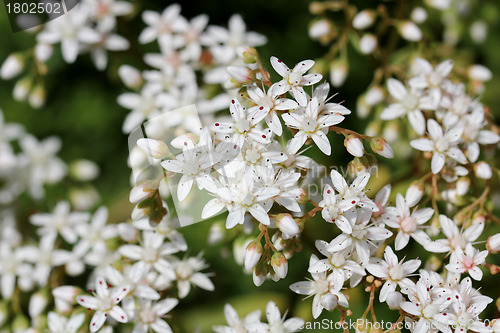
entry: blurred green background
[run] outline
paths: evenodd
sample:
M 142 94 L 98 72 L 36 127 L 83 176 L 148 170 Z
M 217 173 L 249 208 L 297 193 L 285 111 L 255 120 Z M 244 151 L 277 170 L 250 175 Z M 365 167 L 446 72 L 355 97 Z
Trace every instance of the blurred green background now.
M 41 138 L 56 134 L 64 140 L 60 155 L 67 163 L 79 158 L 87 158 L 99 164 L 102 174 L 94 183 L 102 197 L 102 204 L 111 207 L 110 222 L 120 222 L 126 219 L 132 207 L 128 202 L 129 180 L 127 136 L 121 132 L 122 123 L 128 112 L 116 103 L 117 96 L 126 90 L 117 77 L 117 68 L 124 63 L 142 66 L 132 52 L 120 52 L 111 57 L 107 70 L 102 73 L 95 69 L 88 55 L 80 55 L 75 64 L 67 65 L 62 61 L 58 47 L 49 63 L 50 73 L 46 76 L 47 104 L 37 111 L 24 103 L 13 101 L 12 88 L 15 81 L 0 81 L 0 106 L 3 110 L 6 122 L 18 122 L 24 125 L 27 131 Z M 207 246 L 206 237 L 212 221 L 187 227 L 183 230 L 190 247 L 188 255 L 194 255 L 204 250 L 217 289 L 212 293 L 196 290 L 180 303 L 169 322 L 173 323 L 174 331 L 191 332 L 199 325 L 204 333 L 214 324 L 224 325 L 223 306 L 229 301 L 242 316 L 257 308 L 262 309 L 265 318 L 265 304 L 271 299 L 278 303 L 281 310 L 289 309 L 288 316 L 297 315 L 311 321 L 311 299 L 301 303 L 302 297 L 291 292 L 288 288 L 291 283 L 302 280 L 306 277 L 309 257 L 308 251 L 297 254 L 290 261 L 288 278 L 277 283 L 269 281 L 259 288 L 254 287 L 250 276 L 245 275 L 229 253 L 231 249 L 224 246 Z M 268 45 L 258 48 L 265 66 L 272 70 L 267 60 L 272 55 L 278 56 L 290 66 L 301 60 L 319 58 L 329 49 L 308 38 L 308 27 L 313 17 L 308 10 L 310 1 L 268 0 L 236 1 L 200 1 L 182 1 L 182 14 L 189 19 L 204 12 L 209 15 L 211 24 L 224 25 L 233 13 L 242 13 L 249 30 L 259 32 L 268 37 Z M 499 100 L 500 78 L 496 74 L 500 73 L 500 37 L 499 2 L 485 1 L 474 7 L 474 12 L 466 20 L 484 17 L 489 24 L 490 30 L 486 41 L 480 45 L 475 45 L 465 31 L 457 55 L 485 65 L 494 73 L 493 79 L 486 84 L 486 91 L 481 99 L 497 116 L 500 112 Z M 372 80 L 373 62 L 349 48 L 350 75 L 342 87 L 333 91 L 338 93 L 334 100 L 355 111 L 357 98 Z M 0 62 L 12 52 L 26 50 L 34 44 L 34 36 L 24 32 L 12 34 L 4 7 L 0 5 L 0 29 L 1 35 Z M 331 135 L 330 139 L 335 148 L 332 157 L 322 157 L 322 162 L 328 165 L 346 165 L 350 158 L 342 147 L 343 137 Z M 144 26 L 139 14 L 130 21 L 120 20 L 119 33 L 135 40 Z M 350 302 L 354 320 L 362 313 L 367 303 L 367 295 L 359 288 L 350 293 Z M 409 166 L 382 161 L 380 183 L 405 172 Z M 161 10 L 173 2 L 167 1 L 139 0 L 134 2 L 139 12 L 145 9 Z M 335 234 L 323 223 L 316 223 L 308 233 L 313 237 L 325 239 Z M 368 120 L 361 120 L 353 113 L 342 125 L 362 133 Z M 430 9 L 429 16 L 434 21 L 431 32 L 437 36 L 442 34 L 438 11 Z M 483 289 L 499 289 L 494 278 L 483 281 Z M 416 244 L 412 243 L 407 252 L 426 259 Z M 398 313 L 386 313 L 379 311 L 382 319 L 395 321 Z M 325 318 L 338 319 L 338 311 L 325 314 L 317 320 Z M 46 207 L 40 206 L 27 207 L 29 211 L 39 209 L 51 209 L 50 201 Z M 49 199 L 53 202 L 64 198 L 57 194 Z M 373 2 L 357 1 L 358 8 Z M 419 1 L 408 1 L 409 5 L 422 3 Z M 390 8 L 394 2 L 383 2 Z M 140 50 L 151 49 L 152 45 L 148 45 Z M 493 309 L 487 315 L 493 316 Z

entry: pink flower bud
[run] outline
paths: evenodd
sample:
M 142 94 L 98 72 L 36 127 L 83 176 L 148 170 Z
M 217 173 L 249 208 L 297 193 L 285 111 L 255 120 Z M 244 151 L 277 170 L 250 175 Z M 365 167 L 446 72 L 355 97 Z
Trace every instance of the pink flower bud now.
M 280 252 L 275 252 L 272 257 L 271 260 L 271 265 L 274 271 L 279 278 L 285 278 L 287 274 L 288 267 L 288 263 L 286 257 Z
M 238 55 L 243 61 L 245 63 L 249 64 L 256 63 L 258 59 L 258 55 L 257 51 L 254 47 L 242 46 L 241 46 L 236 49 Z
M 486 246 L 489 252 L 494 253 L 494 254 L 500 252 L 500 233 L 498 233 L 488 238 Z
M 156 191 L 158 187 L 158 181 L 154 180 L 144 180 L 135 185 L 132 189 L 130 193 L 129 199 L 131 203 L 138 203 L 152 196 Z
M 279 214 L 276 218 L 276 222 L 279 229 L 282 233 L 282 238 L 285 239 L 289 239 L 295 236 L 299 233 L 299 226 L 290 214 Z
M 137 141 L 138 147 L 145 153 L 150 156 L 157 159 L 164 159 L 168 157 L 169 151 L 167 145 L 163 141 L 146 138 L 142 138 Z
M 352 155 L 356 157 L 362 157 L 364 154 L 364 149 L 362 141 L 359 137 L 353 135 L 349 135 L 345 138 L 344 145 L 348 152 Z
M 377 154 L 386 158 L 390 159 L 394 157 L 394 153 L 392 148 L 383 137 L 375 137 L 370 140 L 370 146 L 373 151 Z
M 478 178 L 486 179 L 490 179 L 492 176 L 492 170 L 488 163 L 487 163 L 483 161 L 476 163 L 474 166 L 475 173 Z
M 251 242 L 250 242 L 246 248 L 245 258 L 244 265 L 247 270 L 251 270 L 259 261 L 263 253 L 263 248 L 260 242 L 260 240 L 255 240 Z
M 258 263 L 253 269 L 253 280 L 254 284 L 258 287 L 262 285 L 264 282 L 268 273 L 268 266 L 263 264 L 264 263 Z
M 247 84 L 251 84 L 255 79 L 255 73 L 247 67 L 235 66 L 229 66 L 228 65 L 227 70 L 231 77 L 239 83 L 246 85 Z

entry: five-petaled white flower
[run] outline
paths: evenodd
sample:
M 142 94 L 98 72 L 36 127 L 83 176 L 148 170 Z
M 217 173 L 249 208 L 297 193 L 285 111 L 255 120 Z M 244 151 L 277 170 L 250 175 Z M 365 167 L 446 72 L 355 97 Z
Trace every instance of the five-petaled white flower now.
M 308 138 L 311 138 L 322 152 L 327 155 L 331 155 L 331 148 L 330 143 L 326 134 L 329 127 L 338 124 L 344 120 L 344 115 L 336 114 L 319 115 L 320 107 L 317 97 L 312 97 L 304 108 L 298 109 L 293 112 L 283 114 L 283 119 L 288 127 L 298 130 L 288 144 L 292 153 L 296 153 L 304 144 Z
M 117 305 L 128 294 L 130 290 L 128 286 L 119 286 L 110 290 L 105 280 L 101 277 L 96 277 L 96 290 L 93 297 L 84 295 L 77 296 L 76 300 L 78 304 L 91 310 L 96 310 L 91 320 L 90 326 L 90 330 L 92 333 L 98 331 L 105 322 L 108 315 L 109 315 L 118 322 L 125 323 L 128 321 L 127 315 L 121 307 Z
M 442 127 L 433 119 L 429 119 L 427 123 L 430 139 L 424 138 L 416 139 L 411 141 L 410 144 L 415 149 L 427 152 L 433 152 L 431 164 L 431 169 L 433 174 L 437 174 L 441 171 L 445 164 L 446 156 L 451 158 L 462 164 L 468 163 L 464 154 L 457 146 L 463 132 L 463 126 L 457 126 L 448 129 L 443 133 Z
M 167 298 L 155 303 L 149 300 L 139 300 L 139 307 L 137 316 L 138 320 L 133 331 L 135 333 L 146 333 L 151 330 L 157 333 L 168 333 L 172 332 L 172 329 L 162 317 L 171 310 L 178 304 L 178 300 L 173 298 Z
M 386 280 L 380 291 L 379 299 L 382 303 L 386 301 L 390 293 L 395 291 L 398 285 L 402 288 L 415 284 L 407 277 L 412 273 L 416 271 L 422 262 L 416 258 L 403 263 L 404 259 L 398 262 L 398 258 L 394 253 L 391 247 L 387 246 L 385 249 L 384 254 L 385 261 L 381 260 L 376 263 L 370 263 L 366 265 L 367 271 L 379 278 Z
M 446 265 L 446 269 L 451 272 L 458 273 L 469 273 L 472 279 L 479 281 L 482 279 L 483 274 L 479 266 L 485 262 L 485 260 L 489 253 L 488 250 L 480 251 L 473 247 L 469 242 L 465 248 L 465 254 L 461 247 L 455 249 L 450 259 L 450 264 Z
M 289 91 L 290 91 L 292 95 L 299 104 L 301 106 L 305 107 L 307 103 L 308 98 L 302 86 L 307 86 L 312 85 L 320 81 L 322 78 L 322 74 L 311 74 L 303 75 L 316 63 L 312 60 L 305 60 L 298 63 L 291 71 L 284 62 L 276 57 L 272 56 L 270 60 L 272 66 L 277 73 L 283 77 L 281 81 L 274 83 L 271 89 L 273 95 L 282 95 Z
M 390 78 L 387 82 L 389 92 L 398 102 L 388 106 L 381 114 L 381 119 L 386 120 L 395 119 L 407 114 L 409 122 L 417 134 L 422 135 L 425 131 L 425 119 L 422 110 L 433 110 L 437 107 L 435 97 L 427 96 L 423 96 L 421 91 L 414 89 L 408 89 L 398 80 Z

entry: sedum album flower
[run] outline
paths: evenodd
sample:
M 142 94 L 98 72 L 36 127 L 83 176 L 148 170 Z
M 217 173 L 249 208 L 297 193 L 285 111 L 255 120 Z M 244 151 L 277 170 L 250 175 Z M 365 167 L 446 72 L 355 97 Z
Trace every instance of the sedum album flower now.
M 425 208 L 418 210 L 415 208 L 413 212 L 410 211 L 410 207 L 404 197 L 398 193 L 396 200 L 396 207 L 389 207 L 385 208 L 386 213 L 382 217 L 382 221 L 389 227 L 398 229 L 398 233 L 395 242 L 395 249 L 398 251 L 404 248 L 408 243 L 411 236 L 413 238 L 419 243 L 424 246 L 430 242 L 429 236 L 421 229 L 421 225 L 427 222 L 435 212 L 432 208 Z
M 481 270 L 478 266 L 482 265 L 488 255 L 488 251 L 479 251 L 473 247 L 469 242 L 465 248 L 465 252 L 460 248 L 456 248 L 452 255 L 450 259 L 450 264 L 446 265 L 446 269 L 452 272 L 461 273 L 468 272 L 472 279 L 480 281 L 482 278 L 483 274 Z
M 331 155 L 331 146 L 326 134 L 329 127 L 338 124 L 345 119 L 342 115 L 337 114 L 319 115 L 320 105 L 317 97 L 313 97 L 307 104 L 306 109 L 299 109 L 293 112 L 284 114 L 282 116 L 287 126 L 294 129 L 298 130 L 293 139 L 290 140 L 288 144 L 292 152 L 297 152 L 304 144 L 308 138 L 311 138 L 322 152 L 327 155 Z
M 269 301 L 266 307 L 266 315 L 268 323 L 261 323 L 257 322 L 249 324 L 245 328 L 250 332 L 258 332 L 281 333 L 289 333 L 298 332 L 302 329 L 305 322 L 302 318 L 296 317 L 290 318 L 285 320 L 286 316 L 286 311 L 282 318 L 279 309 L 273 301 Z
M 166 315 L 170 311 L 178 304 L 178 300 L 173 298 L 167 298 L 154 303 L 149 300 L 139 300 L 139 307 L 137 315 L 137 322 L 135 325 L 133 332 L 136 333 L 146 333 L 151 331 L 151 330 L 157 333 L 172 332 L 172 329 L 162 317 Z
M 404 259 L 398 262 L 398 259 L 390 246 L 387 246 L 384 251 L 384 261 L 380 261 L 376 263 L 370 263 L 366 265 L 367 271 L 377 277 L 386 280 L 381 289 L 379 297 L 380 302 L 385 302 L 388 298 L 390 293 L 394 292 L 398 285 L 402 288 L 412 286 L 413 282 L 407 277 L 419 268 L 421 261 L 417 259 L 409 260 L 403 263 Z
M 95 291 L 94 296 L 81 295 L 76 298 L 77 303 L 90 310 L 96 310 L 90 322 L 90 332 L 95 332 L 99 330 L 105 322 L 108 315 L 112 317 L 115 320 L 121 323 L 126 323 L 128 319 L 127 315 L 122 308 L 118 305 L 124 297 L 129 293 L 129 286 L 119 286 L 110 290 L 105 280 L 98 276 L 95 281 L 96 290 Z
M 339 305 L 343 307 L 348 307 L 348 300 L 341 292 L 334 289 L 332 283 L 328 278 L 327 272 L 323 272 L 321 273 L 311 273 L 313 280 L 297 282 L 291 285 L 290 288 L 295 293 L 308 296 L 306 298 L 313 296 L 312 310 L 313 318 L 318 318 L 324 309 L 331 311 L 335 309 Z M 310 259 L 310 267 L 314 266 L 319 259 L 313 254 Z
M 51 333 L 75 333 L 79 330 L 85 319 L 85 313 L 73 314 L 69 319 L 52 311 L 48 313 L 47 322 L 48 328 Z
M 242 321 L 239 317 L 235 309 L 229 304 L 225 304 L 224 309 L 224 314 L 227 322 L 229 326 L 214 326 L 213 330 L 218 333 L 232 333 L 247 332 L 247 328 L 249 325 L 258 324 L 260 323 L 261 312 L 260 310 L 256 310 L 247 315 Z
M 439 239 L 432 242 L 425 246 L 426 250 L 437 253 L 444 252 L 453 252 L 457 249 L 466 249 L 467 244 L 475 242 L 484 230 L 484 223 L 477 223 L 470 226 L 468 228 L 459 230 L 457 223 L 444 215 L 439 215 L 440 228 L 442 232 L 446 237 L 446 239 Z
M 302 87 L 312 85 L 320 81 L 322 78 L 321 74 L 305 74 L 314 64 L 315 62 L 311 60 L 305 60 L 298 63 L 291 71 L 285 63 L 276 57 L 272 56 L 270 60 L 273 68 L 283 79 L 273 85 L 270 89 L 273 95 L 282 95 L 289 91 L 290 91 L 292 95 L 299 104 L 300 106 L 305 107 L 308 102 L 307 95 Z
M 175 273 L 179 298 L 184 298 L 188 295 L 191 288 L 191 284 L 206 290 L 211 291 L 215 290 L 212 282 L 209 278 L 209 273 L 201 273 L 200 271 L 208 267 L 204 260 L 203 260 L 200 255 L 196 257 L 191 257 L 181 260 L 174 258 L 172 263 Z
M 422 113 L 422 110 L 434 110 L 437 105 L 434 97 L 428 96 L 423 96 L 419 90 L 413 89 L 408 89 L 398 80 L 390 78 L 387 82 L 388 91 L 397 102 L 388 106 L 381 114 L 381 119 L 386 120 L 395 119 L 407 114 L 411 126 L 412 126 L 416 133 L 420 135 L 424 134 L 425 130 L 425 119 Z
M 443 133 L 442 127 L 433 119 L 429 119 L 427 123 L 429 128 L 427 128 L 430 139 L 424 138 L 416 139 L 411 141 L 410 144 L 415 149 L 426 152 L 433 152 L 431 167 L 432 173 L 437 174 L 441 171 L 444 166 L 446 161 L 446 156 L 462 164 L 468 163 L 464 154 L 457 146 L 463 132 L 463 127 L 457 126 L 448 129 Z

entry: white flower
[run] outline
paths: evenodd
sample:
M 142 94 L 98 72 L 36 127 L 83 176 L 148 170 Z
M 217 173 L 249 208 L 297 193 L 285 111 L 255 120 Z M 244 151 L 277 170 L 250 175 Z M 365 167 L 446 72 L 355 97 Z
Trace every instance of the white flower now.
M 24 261 L 30 256 L 30 251 L 26 251 L 26 248 L 18 247 L 16 249 L 12 249 L 8 243 L 4 241 L 0 241 L 0 278 L 1 294 L 4 299 L 10 299 L 14 291 L 16 284 L 16 277 L 19 277 L 18 284 L 21 284 L 23 278 L 27 284 L 31 286 L 32 275 L 32 267 Z
M 116 225 L 107 225 L 108 211 L 106 207 L 100 207 L 94 214 L 90 223 L 81 224 L 75 227 L 77 232 L 80 237 L 80 240 L 73 249 L 74 252 L 81 256 L 87 253 L 89 250 L 94 251 L 99 251 L 106 248 L 106 240 L 114 238 L 117 236 L 117 229 Z
M 446 60 L 442 62 L 434 69 L 430 63 L 426 60 L 422 58 L 416 58 L 413 65 L 418 71 L 417 76 L 410 79 L 408 83 L 412 88 L 421 89 L 429 88 L 432 89 L 436 89 L 435 93 L 438 93 L 440 97 L 441 90 L 441 86 L 443 82 L 452 70 L 454 64 L 451 59 Z
M 474 248 L 470 242 L 465 248 L 465 252 L 460 248 L 456 248 L 452 255 L 450 259 L 450 264 L 446 265 L 446 269 L 452 272 L 461 273 L 466 272 L 475 280 L 481 281 L 483 274 L 481 270 L 478 266 L 485 263 L 485 259 L 488 255 L 488 250 L 480 251 Z
M 298 332 L 303 326 L 305 322 L 304 320 L 298 317 L 288 318 L 290 319 L 285 320 L 286 312 L 282 318 L 278 307 L 274 302 L 270 301 L 266 307 L 266 313 L 268 324 L 260 323 L 252 323 L 245 326 L 246 329 L 250 332 L 258 332 L 281 333 L 289 333 Z
M 69 319 L 52 311 L 48 313 L 47 322 L 50 333 L 76 333 L 79 329 L 83 323 L 85 319 L 85 314 L 81 313 L 72 315 Z
M 90 217 L 88 213 L 84 212 L 70 212 L 70 207 L 69 203 L 65 201 L 61 201 L 56 206 L 51 214 L 47 213 L 41 213 L 35 214 L 30 217 L 30 222 L 34 225 L 38 227 L 38 235 L 60 234 L 66 242 L 72 244 L 76 242 L 78 238 L 78 234 L 77 229 L 86 224 Z
M 142 262 L 137 262 L 131 266 L 127 265 L 123 267 L 123 273 L 111 266 L 107 266 L 104 271 L 107 279 L 110 283 L 116 286 L 121 286 L 125 285 L 129 287 L 129 294 L 137 297 L 149 300 L 159 300 L 160 296 L 158 292 L 153 289 L 142 280 L 148 272 L 146 265 Z
M 191 288 L 191 284 L 192 284 L 206 290 L 210 291 L 214 291 L 214 286 L 207 273 L 201 273 L 200 271 L 206 268 L 207 265 L 200 255 L 181 260 L 174 258 L 173 265 L 176 276 L 177 286 L 179 294 L 179 298 L 183 298 L 187 296 Z
M 133 331 L 135 333 L 146 333 L 151 330 L 157 333 L 163 333 L 172 332 L 172 329 L 170 327 L 162 317 L 171 310 L 178 304 L 178 300 L 173 298 L 167 298 L 155 303 L 145 300 L 139 300 L 139 307 L 137 315 L 138 319 Z
M 247 315 L 242 322 L 237 313 L 235 309 L 229 304 L 225 304 L 224 308 L 224 312 L 226 319 L 229 326 L 214 326 L 213 330 L 218 333 L 242 333 L 247 332 L 246 327 L 256 323 L 260 323 L 261 310 L 256 310 Z
M 338 171 L 332 170 L 330 175 L 333 185 L 338 193 L 340 202 L 339 205 L 343 211 L 345 211 L 353 207 L 358 207 L 365 208 L 374 212 L 378 211 L 377 205 L 365 195 L 365 188 L 370 178 L 370 174 L 366 172 L 361 172 L 349 186 L 346 181 Z
M 270 135 L 268 130 L 263 131 L 256 126 L 265 116 L 265 114 L 255 112 L 251 113 L 241 106 L 240 102 L 236 99 L 232 99 L 230 105 L 230 112 L 232 117 L 232 121 L 219 121 L 214 123 L 210 128 L 217 133 L 232 135 L 231 142 L 235 143 L 238 147 L 242 147 L 246 139 L 251 139 L 261 143 L 266 144 L 270 142 Z
M 266 94 L 263 90 L 256 86 L 247 87 L 247 92 L 250 99 L 252 101 L 257 105 L 248 112 L 255 111 L 257 119 L 262 119 L 261 114 L 265 115 L 264 119 L 269 128 L 278 136 L 282 136 L 282 128 L 281 123 L 276 111 L 294 110 L 298 108 L 298 104 L 293 100 L 285 98 L 278 98 L 278 96 L 273 93 L 272 89 L 269 89 Z
M 96 277 L 96 290 L 93 296 L 79 295 L 76 299 L 77 303 L 86 308 L 91 309 L 96 311 L 92 317 L 90 325 L 90 332 L 95 332 L 99 330 L 105 322 L 108 315 L 120 323 L 126 323 L 128 319 L 126 314 L 121 307 L 117 305 L 128 294 L 129 290 L 129 286 L 120 286 L 110 290 L 105 280 L 100 277 Z
M 400 81 L 390 78 L 389 78 L 387 82 L 388 91 L 397 102 L 388 106 L 381 114 L 381 119 L 386 120 L 398 118 L 404 115 L 408 115 L 408 120 L 416 133 L 422 135 L 425 131 L 425 119 L 422 113 L 422 110 L 433 110 L 437 107 L 433 97 L 429 96 L 423 96 L 420 91 L 413 89 L 407 89 Z
M 379 278 L 386 280 L 380 291 L 379 300 L 384 303 L 387 300 L 390 293 L 395 291 L 398 284 L 401 288 L 413 285 L 413 282 L 407 277 L 412 273 L 416 271 L 422 262 L 416 258 L 403 263 L 404 259 L 399 262 L 397 257 L 394 253 L 390 246 L 387 246 L 384 251 L 384 255 L 385 261 L 381 261 L 377 263 L 370 263 L 366 265 L 367 271 Z
M 308 100 L 307 95 L 302 87 L 312 85 L 320 81 L 322 78 L 321 74 L 305 74 L 314 64 L 315 62 L 311 60 L 305 60 L 297 64 L 291 71 L 286 64 L 276 57 L 272 56 L 270 60 L 272 66 L 277 73 L 284 78 L 280 81 L 274 84 L 270 89 L 273 95 L 281 95 L 289 91 L 299 104 L 301 106 L 306 107 Z
M 454 252 L 457 248 L 465 249 L 468 244 L 476 241 L 483 231 L 484 227 L 484 223 L 473 224 L 466 229 L 462 228 L 460 231 L 457 226 L 456 222 L 444 215 L 440 215 L 439 218 L 441 230 L 446 237 L 446 239 L 439 239 L 430 243 L 425 246 L 426 250 L 437 253 L 442 252 Z
M 415 149 L 428 152 L 433 152 L 431 167 L 432 173 L 437 174 L 441 171 L 445 164 L 446 158 L 447 156 L 452 159 L 462 164 L 468 163 L 464 154 L 457 146 L 463 132 L 463 127 L 458 126 L 448 129 L 444 134 L 442 127 L 433 119 L 429 119 L 427 123 L 430 139 L 424 138 L 412 140 L 409 144 Z
M 290 289 L 296 293 L 309 297 L 313 296 L 312 310 L 313 318 L 317 319 L 324 309 L 331 311 L 339 305 L 345 307 L 349 307 L 347 299 L 341 292 L 334 289 L 331 282 L 328 280 L 326 271 L 321 273 L 312 273 L 313 280 L 297 282 L 291 285 Z M 314 254 L 311 257 L 309 266 L 311 267 L 315 265 L 318 259 Z
M 371 247 L 376 247 L 375 243 L 378 241 L 382 241 L 388 238 L 392 235 L 392 232 L 382 227 L 378 227 L 371 223 L 370 224 L 372 210 L 361 208 L 353 208 L 344 213 L 345 216 L 352 226 L 352 233 L 348 234 L 344 233 L 333 239 L 328 246 L 328 252 L 336 252 L 345 250 L 349 253 L 355 253 L 359 263 L 366 264 L 369 262 Z
M 177 185 L 177 194 L 179 201 L 183 201 L 191 191 L 194 181 L 200 189 L 204 188 L 211 192 L 215 192 L 217 188 L 214 182 L 208 173 L 214 164 L 218 162 L 220 158 L 219 155 L 213 152 L 212 140 L 207 130 L 201 133 L 199 143 L 195 144 L 191 139 L 186 138 L 183 140 L 184 146 L 183 153 L 178 155 L 175 160 L 166 160 L 161 163 L 162 167 L 168 171 L 183 174 Z
M 151 231 L 143 231 L 143 240 L 142 245 L 124 245 L 119 248 L 119 253 L 127 258 L 144 263 L 147 270 L 148 270 L 152 267 L 159 273 L 170 279 L 175 279 L 175 275 L 173 265 L 166 259 L 162 257 L 178 252 L 179 250 L 176 246 L 170 243 L 164 243 L 164 237 Z
M 46 29 L 37 35 L 38 42 L 49 44 L 61 43 L 61 49 L 64 60 L 68 63 L 72 63 L 76 60 L 81 48 L 81 44 L 89 44 L 98 43 L 100 36 L 93 30 L 87 26 L 88 14 L 87 6 L 79 6 L 67 13 L 69 15 L 63 15 L 47 23 Z
M 168 35 L 174 32 L 181 32 L 186 28 L 187 22 L 185 18 L 180 15 L 181 8 L 179 4 L 173 4 L 162 10 L 164 11 L 160 14 L 154 11 L 147 10 L 143 12 L 142 17 L 143 21 L 148 25 L 141 33 L 139 36 L 139 42 L 143 44 L 149 43 L 159 38 L 159 37 Z
M 396 200 L 396 207 L 386 207 L 386 212 L 382 217 L 382 222 L 393 228 L 398 228 L 398 233 L 395 242 L 395 248 L 397 251 L 403 249 L 408 243 L 411 236 L 413 238 L 419 243 L 424 246 L 430 242 L 429 236 L 422 230 L 418 228 L 430 219 L 434 213 L 433 208 L 424 208 L 419 210 L 415 209 L 410 213 L 410 207 L 403 196 L 398 193 Z
M 352 260 L 346 258 L 346 252 L 332 252 L 328 251 L 328 243 L 318 239 L 315 244 L 320 253 L 327 257 L 326 259 L 322 259 L 309 266 L 308 272 L 313 273 L 321 273 L 327 271 L 331 271 L 327 278 L 332 282 L 332 287 L 336 290 L 341 290 L 344 284 L 354 273 L 363 276 L 365 275 L 365 270 L 359 264 Z
M 327 155 L 331 155 L 331 147 L 327 135 L 325 134 L 330 126 L 336 125 L 344 120 L 343 115 L 335 114 L 319 115 L 320 105 L 317 97 L 313 97 L 307 104 L 306 109 L 300 109 L 282 116 L 287 126 L 298 130 L 293 139 L 288 142 L 291 152 L 296 153 L 304 144 L 308 138 L 311 138 L 322 152 Z

